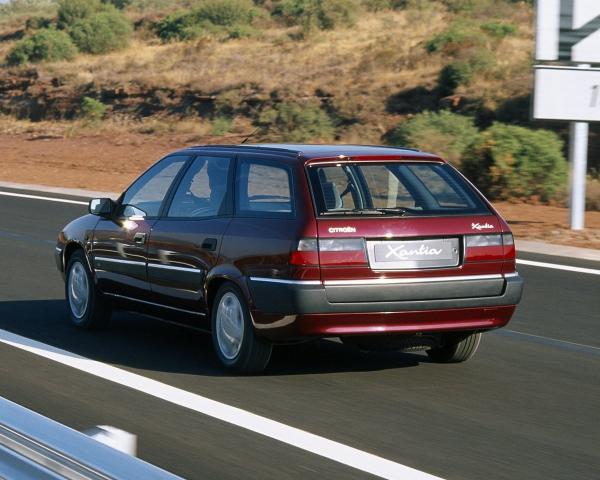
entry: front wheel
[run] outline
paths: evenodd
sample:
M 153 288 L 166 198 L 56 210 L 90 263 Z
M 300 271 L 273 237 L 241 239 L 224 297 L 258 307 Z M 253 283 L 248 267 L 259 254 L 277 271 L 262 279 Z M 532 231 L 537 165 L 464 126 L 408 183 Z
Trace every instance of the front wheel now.
M 103 327 L 109 323 L 111 314 L 111 310 L 105 300 L 97 290 L 94 284 L 93 278 L 83 251 L 79 250 L 72 254 L 68 261 L 65 288 L 65 295 L 69 311 L 71 322 L 78 327 L 88 329 Z
M 480 344 L 482 333 L 471 333 L 473 334 L 448 335 L 444 340 L 444 344 L 440 347 L 432 348 L 427 351 L 429 358 L 435 362 L 444 363 L 457 363 L 466 361 L 472 357 L 476 352 Z
M 255 334 L 249 311 L 244 297 L 240 290 L 234 285 L 229 282 L 220 287 L 213 302 L 211 312 L 211 321 L 213 344 L 219 360 L 227 369 L 241 373 L 260 373 L 265 369 L 270 359 L 272 349 L 272 345 L 258 338 Z

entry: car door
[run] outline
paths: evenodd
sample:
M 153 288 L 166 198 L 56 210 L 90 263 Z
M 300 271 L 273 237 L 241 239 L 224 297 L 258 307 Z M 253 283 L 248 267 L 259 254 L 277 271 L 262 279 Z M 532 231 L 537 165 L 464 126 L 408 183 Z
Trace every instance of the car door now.
M 175 155 L 166 158 L 157 163 L 136 180 L 122 196 L 115 215 L 111 218 L 101 218 L 94 231 L 91 254 L 99 288 L 105 293 L 140 300 L 147 299 L 150 293 L 147 271 L 147 240 L 173 183 L 191 156 Z
M 207 273 L 217 264 L 223 235 L 231 220 L 232 210 L 232 178 L 234 159 L 231 155 L 198 155 L 190 164 L 171 196 L 171 200 L 153 226 L 148 245 L 148 274 L 152 292 L 152 301 L 168 307 L 187 311 L 202 316 L 207 310 L 204 288 Z

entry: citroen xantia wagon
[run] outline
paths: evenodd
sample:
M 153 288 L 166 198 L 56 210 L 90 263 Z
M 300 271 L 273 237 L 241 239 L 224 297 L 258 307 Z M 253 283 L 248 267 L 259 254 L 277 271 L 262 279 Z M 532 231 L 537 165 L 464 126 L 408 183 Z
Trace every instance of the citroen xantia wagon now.
M 521 297 L 523 281 L 515 270 L 515 247 L 509 227 L 491 205 L 458 171 L 435 155 L 402 148 L 334 145 L 257 145 L 191 147 L 165 156 L 136 180 L 116 201 L 105 198 L 91 200 L 88 214 L 68 224 L 59 235 L 55 260 L 65 279 L 67 303 L 71 321 L 80 328 L 106 326 L 113 309 L 122 308 L 204 328 L 211 332 L 216 353 L 224 367 L 241 372 L 259 372 L 267 366 L 273 345 L 332 336 L 365 349 L 425 350 L 434 362 L 462 362 L 471 357 L 477 349 L 483 332 L 507 325 Z

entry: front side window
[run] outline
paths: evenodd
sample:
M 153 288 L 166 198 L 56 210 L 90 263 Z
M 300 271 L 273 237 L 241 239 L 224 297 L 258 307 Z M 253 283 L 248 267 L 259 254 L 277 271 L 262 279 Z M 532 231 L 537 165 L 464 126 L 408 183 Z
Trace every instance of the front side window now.
M 146 217 L 154 217 L 158 216 L 161 205 L 173 181 L 183 166 L 188 160 L 190 156 L 173 156 L 163 159 L 152 167 L 137 180 L 130 187 L 125 194 L 121 204 L 133 207 L 144 212 Z
M 218 157 L 198 156 L 183 177 L 177 189 L 167 215 L 168 217 L 195 218 L 212 217 L 229 213 L 227 203 L 227 191 L 229 171 L 232 159 L 224 157 Z
M 449 165 L 432 162 L 389 162 L 383 163 L 363 162 L 308 167 L 318 212 L 322 215 L 420 215 L 485 214 L 490 213 L 485 204 L 468 184 Z
M 288 216 L 293 214 L 291 176 L 288 167 L 265 162 L 250 160 L 243 160 L 238 170 L 237 189 L 237 202 L 236 207 L 238 212 L 249 214 L 255 214 L 267 216 Z

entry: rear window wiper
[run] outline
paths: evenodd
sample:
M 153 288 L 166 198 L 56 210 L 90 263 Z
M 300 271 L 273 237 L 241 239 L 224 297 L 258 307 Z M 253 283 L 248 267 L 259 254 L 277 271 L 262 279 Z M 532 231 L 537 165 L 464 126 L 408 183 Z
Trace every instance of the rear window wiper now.
M 329 210 L 321 213 L 321 215 L 331 216 L 336 215 L 385 215 L 385 212 L 381 211 L 377 209 L 354 209 L 350 210 Z
M 332 210 L 326 211 L 321 213 L 321 215 L 329 216 L 336 215 L 384 215 L 388 214 L 405 215 L 410 213 L 408 210 L 401 207 L 396 207 L 394 208 L 363 208 L 347 210 Z
M 394 214 L 404 215 L 411 214 L 410 210 L 406 208 L 400 207 L 387 207 L 385 208 L 378 208 L 377 210 L 381 211 L 385 213 Z

